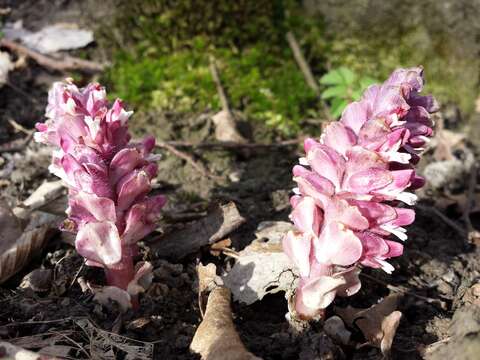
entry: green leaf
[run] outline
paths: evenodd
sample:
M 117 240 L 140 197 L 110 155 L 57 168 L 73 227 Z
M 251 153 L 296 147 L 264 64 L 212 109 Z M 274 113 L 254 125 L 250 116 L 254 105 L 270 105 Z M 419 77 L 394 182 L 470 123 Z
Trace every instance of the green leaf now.
M 360 90 L 363 91 L 371 85 L 372 85 L 378 82 L 374 79 L 369 77 L 364 77 L 360 79 Z
M 348 89 L 347 86 L 343 85 L 339 85 L 335 86 L 332 86 L 328 88 L 324 91 L 322 92 L 321 96 L 323 99 L 336 98 L 336 97 L 345 98 L 348 93 Z
M 362 89 L 356 89 L 358 90 L 354 90 L 351 95 L 352 99 L 352 100 L 356 101 L 360 99 L 362 95 Z
M 326 85 L 333 85 L 342 84 L 344 83 L 344 79 L 341 74 L 338 70 L 331 70 L 320 78 L 320 83 Z
M 348 101 L 344 99 L 338 98 L 337 98 L 333 100 L 331 106 L 330 111 L 333 117 L 338 118 L 342 113 L 345 107 L 348 105 Z
M 356 76 L 354 72 L 348 68 L 344 67 L 340 67 L 337 71 L 339 72 L 340 76 L 344 79 L 344 83 L 349 84 L 351 84 L 355 82 Z

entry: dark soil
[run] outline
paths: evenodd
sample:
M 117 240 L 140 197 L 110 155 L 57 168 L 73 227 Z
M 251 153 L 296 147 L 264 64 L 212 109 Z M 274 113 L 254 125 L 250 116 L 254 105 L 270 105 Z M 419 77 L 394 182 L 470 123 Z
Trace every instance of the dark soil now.
M 154 342 L 153 359 L 198 359 L 188 351 L 190 342 L 201 319 L 197 298 L 197 279 L 195 267 L 198 262 L 215 262 L 221 269 L 229 269 L 233 259 L 212 256 L 206 248 L 175 261 L 155 257 L 149 250 L 149 241 L 154 241 L 158 234 L 154 234 L 147 240 L 140 257 L 154 263 L 154 284 L 141 298 L 140 309 L 121 315 L 115 306 L 103 307 L 93 301 L 89 292 L 82 293 L 77 278 L 103 285 L 103 273 L 97 269 L 82 266 L 82 259 L 58 234 L 38 256 L 21 272 L 0 287 L 0 338 L 8 341 L 31 336 L 37 339 L 48 339 L 63 333 L 69 335 L 55 343 L 70 346 L 70 358 L 78 359 L 109 354 L 117 359 L 148 358 Z M 404 313 L 393 344 L 392 354 L 394 359 L 449 358 L 464 359 L 469 357 L 455 357 L 467 336 L 456 336 L 453 318 L 469 311 L 473 301 L 469 290 L 480 278 L 480 250 L 428 209 L 432 199 L 425 195 L 417 212 L 417 220 L 410 228 L 405 254 L 392 262 L 397 270 L 391 276 L 379 271 L 364 270 L 363 289 L 352 298 L 335 300 L 337 306 L 369 307 L 390 293 L 387 284 L 400 288 L 404 294 L 400 309 Z M 301 153 L 298 147 L 248 151 L 188 150 L 196 160 L 205 164 L 209 170 L 225 179 L 216 182 L 199 173 L 184 161 L 167 152 L 159 163 L 160 169 L 154 191 L 165 193 L 170 200 L 164 212 L 177 215 L 197 213 L 201 216 L 210 204 L 234 201 L 248 222 L 230 236 L 234 249 L 239 250 L 249 244 L 259 223 L 266 220 L 288 220 L 289 207 L 288 198 L 292 185 L 291 170 Z M 233 304 L 234 321 L 241 338 L 250 352 L 265 359 L 382 359 L 379 350 L 369 347 L 340 346 L 324 334 L 320 323 L 313 324 L 306 334 L 298 337 L 292 333 L 286 320 L 287 304 L 283 294 L 275 294 L 252 305 Z M 0 147 L 26 135 L 14 132 L 7 119 L 13 119 L 27 128 L 32 128 L 35 122 L 42 119 L 48 86 L 64 75 L 51 73 L 30 62 L 26 67 L 11 74 L 9 84 L 0 89 Z M 2 196 L 13 206 L 21 202 L 45 180 L 55 179 L 47 172 L 50 151 L 31 142 L 25 149 L 15 152 L 1 152 L 0 157 L 0 187 Z M 211 141 L 213 136 L 212 114 L 147 114 L 139 112 L 132 121 L 132 129 L 137 136 L 150 132 L 162 140 Z M 52 270 L 53 276 L 49 287 L 41 292 L 19 288 L 22 277 L 38 268 Z M 27 1 L 6 2 L 13 8 L 12 19 L 23 18 L 26 26 L 37 27 L 41 25 Z M 245 124 L 245 132 L 254 141 L 262 142 L 279 140 L 259 124 Z M 71 17 L 77 8 L 67 1 L 41 2 L 44 13 L 58 8 L 55 17 L 60 18 L 63 11 Z M 162 224 L 163 231 L 171 231 L 185 223 L 166 216 Z M 130 348 L 141 345 L 143 356 L 127 355 Z M 364 343 L 361 333 L 354 329 L 354 339 Z M 452 212 L 449 216 L 460 224 L 460 214 Z M 119 334 L 126 338 L 116 338 L 110 333 Z M 334 314 L 330 307 L 326 316 Z

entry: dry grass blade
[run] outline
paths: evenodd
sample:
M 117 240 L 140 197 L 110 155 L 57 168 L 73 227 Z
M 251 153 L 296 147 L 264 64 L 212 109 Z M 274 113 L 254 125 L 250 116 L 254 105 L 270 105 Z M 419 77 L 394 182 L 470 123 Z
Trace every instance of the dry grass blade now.
M 90 357 L 93 359 L 112 359 L 112 360 L 120 358 L 129 359 L 153 359 L 154 344 L 140 341 L 106 331 L 95 326 L 92 322 L 87 319 L 80 319 L 75 322 L 86 333 L 89 338 L 90 343 L 89 346 Z
M 39 253 L 54 231 L 53 230 L 56 226 L 57 217 L 49 214 L 38 212 L 32 214 L 30 221 L 26 228 L 22 230 L 19 224 L 19 220 L 15 217 L 5 203 L 0 204 L 0 222 L 2 226 L 0 230 L 0 284 L 8 279 L 20 270 L 28 263 L 32 256 Z
M 204 318 L 197 330 L 190 346 L 191 350 L 201 355 L 202 360 L 249 360 L 260 359 L 249 352 L 242 343 L 238 334 L 235 329 L 233 322 L 230 303 L 232 298 L 230 292 L 227 288 L 220 286 L 216 286 L 212 291 L 209 296 Z M 199 271 L 199 283 L 203 289 L 212 281 L 212 268 L 207 266 L 201 271 Z

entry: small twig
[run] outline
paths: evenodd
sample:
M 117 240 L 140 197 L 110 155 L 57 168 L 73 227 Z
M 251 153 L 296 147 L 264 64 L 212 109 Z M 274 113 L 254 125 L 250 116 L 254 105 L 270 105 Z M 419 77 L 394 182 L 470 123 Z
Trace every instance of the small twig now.
M 49 330 L 49 333 L 51 333 L 55 334 L 64 338 L 68 341 L 75 345 L 80 351 L 84 353 L 89 359 L 90 355 L 83 346 L 67 335 L 57 331 Z
M 13 146 L 8 144 L 1 147 L 0 148 L 0 153 L 5 153 L 20 152 L 24 150 L 33 138 L 33 136 L 34 132 L 32 131 L 26 138 L 17 145 L 13 145 Z
M 86 263 L 86 258 L 82 263 L 82 264 L 79 268 L 70 284 L 68 288 L 69 289 L 73 286 L 84 267 Z M 83 291 L 83 286 L 82 289 Z
M 214 249 L 216 250 L 214 251 L 220 251 L 225 255 L 232 258 L 238 259 L 240 258 L 240 254 L 236 251 L 227 247 L 218 247 Z
M 10 124 L 16 131 L 21 132 L 27 135 L 31 135 L 31 133 L 35 130 L 31 130 L 26 128 L 12 119 L 8 119 L 8 121 Z
M 463 219 L 466 225 L 468 235 L 475 231 L 475 230 L 470 219 L 470 215 L 472 207 L 474 200 L 475 190 L 477 183 L 477 166 L 474 162 L 470 169 L 469 184 L 468 182 L 467 200 L 466 205 L 463 214 Z
M 317 83 L 309 65 L 305 58 L 296 38 L 294 34 L 290 30 L 286 35 L 287 41 L 293 53 L 295 60 L 303 75 L 307 84 L 312 90 L 318 98 L 319 98 L 324 111 L 324 115 L 328 121 L 332 120 L 330 114 L 328 110 L 328 106 L 323 99 L 321 99 L 320 89 Z
M 177 149 L 173 146 L 165 142 L 157 142 L 156 146 L 167 150 L 178 157 L 188 162 L 195 169 L 204 176 L 208 177 L 215 180 L 221 180 L 222 178 L 213 174 L 200 163 L 196 162 L 190 155 L 184 152 Z
M 29 57 L 40 65 L 50 69 L 58 71 L 79 70 L 89 72 L 98 72 L 103 70 L 104 66 L 98 63 L 68 56 L 66 56 L 58 60 L 40 53 L 16 42 L 2 38 L 0 41 L 0 47 L 4 47 L 21 55 L 24 55 Z
M 455 222 L 454 221 L 450 219 L 437 209 L 433 207 L 429 206 L 426 206 L 417 204 L 416 207 L 421 210 L 428 212 L 430 212 L 434 214 L 449 226 L 457 232 L 460 236 L 465 237 L 468 235 L 467 231 Z
M 308 85 L 314 92 L 318 96 L 320 96 L 320 89 L 306 60 L 295 36 L 290 30 L 286 35 L 287 41 L 293 53 L 295 60 L 301 71 Z
M 5 84 L 6 85 L 16 92 L 23 96 L 32 103 L 32 104 L 39 105 L 39 102 L 32 96 L 20 88 L 10 82 L 7 81 Z
M 210 69 L 213 80 L 216 86 L 219 97 L 222 105 L 222 109 L 227 112 L 231 117 L 232 115 L 231 109 L 229 105 L 227 96 L 223 86 L 222 85 L 221 81 L 216 64 L 216 59 L 212 56 L 210 56 Z
M 266 148 L 270 149 L 281 148 L 298 145 L 303 140 L 299 139 L 290 139 L 292 140 L 287 140 L 269 144 L 265 143 L 243 143 L 227 141 L 217 142 L 212 142 L 194 143 L 183 141 L 167 141 L 164 143 L 177 147 L 193 148 L 202 149 L 221 149 L 219 150 L 228 149 L 245 149 L 243 148 L 252 149 L 259 149 Z
M 378 283 L 379 284 L 388 288 L 389 290 L 411 296 L 419 299 L 431 304 L 435 303 L 444 304 L 444 302 L 438 299 L 436 299 L 420 295 L 410 291 L 401 288 L 390 284 L 384 281 L 364 273 L 360 273 L 360 276 Z

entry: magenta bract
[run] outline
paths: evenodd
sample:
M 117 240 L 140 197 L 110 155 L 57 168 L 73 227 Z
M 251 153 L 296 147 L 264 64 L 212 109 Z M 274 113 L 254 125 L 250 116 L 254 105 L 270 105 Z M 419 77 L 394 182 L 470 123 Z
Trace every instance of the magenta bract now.
M 438 110 L 438 106 L 433 97 L 420 95 L 423 85 L 423 71 L 421 67 L 395 70 L 384 84 L 371 86 L 365 91 L 361 100 L 348 105 L 339 121 L 328 124 L 319 141 L 307 138 L 304 145 L 306 154 L 293 169 L 293 178 L 298 187 L 294 189 L 295 195 L 291 198 L 292 212 L 290 217 L 298 230 L 286 235 L 283 242 L 284 251 L 298 268 L 301 276 L 295 297 L 295 311 L 299 317 L 311 318 L 320 314 L 334 299 L 336 295 L 347 296 L 354 294 L 361 288 L 358 277 L 359 265 L 382 269 L 389 273 L 395 269 L 386 261 L 403 253 L 403 244 L 390 238 L 391 234 L 401 241 L 407 240 L 405 226 L 411 224 L 416 216 L 413 210 L 402 207 L 402 203 L 413 205 L 417 197 L 410 191 L 421 187 L 425 181 L 415 173 L 414 166 L 418 161 L 424 145 L 433 132 L 430 114 Z
M 132 258 L 137 252 L 137 242 L 154 230 L 166 199 L 161 195 L 148 197 L 151 187 L 151 180 L 156 176 L 157 168 L 155 161 L 159 158 L 151 153 L 155 144 L 155 139 L 149 136 L 140 144 L 131 143 L 127 123 L 132 113 L 125 110 L 121 101 L 117 99 L 109 109 L 105 89 L 98 84 L 90 84 L 84 88 L 79 88 L 69 80 L 54 84 L 50 92 L 46 112 L 47 122 L 36 124 L 35 140 L 58 148 L 54 151 L 50 171 L 65 181 L 69 188 L 69 197 L 68 220 L 64 223 L 63 228 L 77 233 L 75 243 L 77 251 L 88 260 L 88 264 L 105 268 L 108 283 L 126 290 L 135 278 L 135 271 Z

